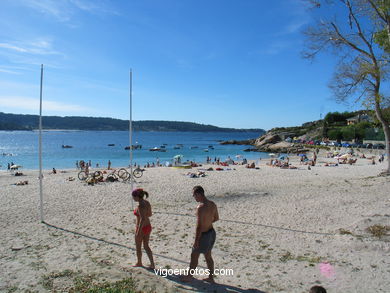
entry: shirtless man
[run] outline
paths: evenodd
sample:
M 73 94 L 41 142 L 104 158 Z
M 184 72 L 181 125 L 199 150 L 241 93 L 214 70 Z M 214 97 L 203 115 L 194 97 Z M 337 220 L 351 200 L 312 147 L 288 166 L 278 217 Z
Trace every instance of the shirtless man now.
M 214 273 L 214 262 L 212 258 L 211 253 L 216 237 L 216 233 L 213 227 L 213 223 L 219 220 L 219 217 L 217 207 L 213 201 L 208 200 L 204 194 L 204 189 L 200 186 L 195 186 L 193 189 L 193 196 L 196 201 L 200 203 L 197 208 L 196 212 L 197 218 L 197 222 L 194 242 L 191 257 L 189 275 L 182 278 L 182 280 L 188 282 L 192 280 L 194 271 L 198 264 L 198 260 L 201 253 L 204 254 L 207 265 L 210 272 L 209 277 L 203 280 L 214 283 L 213 271 Z

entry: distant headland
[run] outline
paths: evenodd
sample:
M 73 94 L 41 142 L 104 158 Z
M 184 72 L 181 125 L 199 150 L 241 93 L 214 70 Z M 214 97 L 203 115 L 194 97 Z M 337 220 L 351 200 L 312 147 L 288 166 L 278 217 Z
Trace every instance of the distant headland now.
M 92 117 L 70 116 L 61 117 L 59 116 L 43 116 L 42 119 L 43 129 L 48 130 L 82 130 L 105 131 L 113 131 L 117 130 L 121 131 L 125 131 L 129 130 L 129 121 L 114 118 Z M 265 129 L 244 129 L 226 128 L 190 122 L 170 121 L 163 121 L 146 120 L 142 121 L 133 121 L 133 131 L 157 131 L 161 132 L 165 131 L 170 132 L 175 132 L 179 131 L 188 132 L 257 132 L 259 136 L 265 133 Z M 39 128 L 39 115 L 17 114 L 13 114 L 0 112 L 0 130 L 34 130 Z

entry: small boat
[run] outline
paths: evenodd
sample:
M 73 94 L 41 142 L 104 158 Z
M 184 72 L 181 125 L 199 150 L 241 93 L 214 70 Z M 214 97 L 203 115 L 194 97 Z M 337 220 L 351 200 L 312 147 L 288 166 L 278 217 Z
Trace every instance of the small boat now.
M 115 144 L 108 144 L 108 146 L 115 146 Z
M 161 148 L 155 147 L 150 149 L 148 150 L 150 151 L 161 151 Z
M 215 148 L 211 145 L 209 145 L 208 147 L 209 149 L 213 149 Z
M 142 147 L 142 145 L 132 145 L 132 147 L 131 147 L 133 150 L 136 149 L 141 149 Z M 127 146 L 126 145 L 125 150 L 130 150 L 130 147 L 131 146 Z
M 197 149 L 199 147 L 197 146 L 191 146 L 190 149 Z
M 73 148 L 73 146 L 69 145 L 62 145 L 62 148 Z
M 165 145 L 161 145 L 160 147 L 161 149 L 165 149 L 167 147 Z
M 204 149 L 204 152 L 208 152 L 210 150 L 208 149 Z

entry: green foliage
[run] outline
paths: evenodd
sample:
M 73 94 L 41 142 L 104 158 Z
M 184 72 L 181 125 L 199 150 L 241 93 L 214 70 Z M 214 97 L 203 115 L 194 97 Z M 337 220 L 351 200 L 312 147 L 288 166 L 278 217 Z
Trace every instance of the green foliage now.
M 137 292 L 136 289 L 136 285 L 135 281 L 131 278 L 124 279 L 113 283 L 107 282 L 96 284 L 93 283 L 93 281 L 86 278 L 82 280 L 76 280 L 76 287 L 69 292 L 73 292 L 98 293 L 133 293 Z
M 387 29 L 384 29 L 380 31 L 375 33 L 374 37 L 374 41 L 380 46 L 387 52 L 390 53 L 390 43 Z
M 374 40 L 379 46 L 383 48 L 385 52 L 390 53 L 390 40 L 389 31 L 385 24 L 390 25 L 389 17 L 390 13 L 390 0 L 377 0 L 376 3 L 379 14 L 386 19 L 386 22 L 382 22 L 382 25 L 379 26 L 379 30 L 374 34 Z
M 341 132 L 343 140 L 351 141 L 352 140 L 355 138 L 355 129 L 352 127 L 343 127 L 342 129 L 341 127 Z
M 331 140 L 338 140 L 336 141 L 342 140 L 343 137 L 342 134 L 341 130 L 338 128 L 334 128 L 336 129 L 330 129 L 327 134 L 328 138 Z
M 350 118 L 358 114 L 357 112 L 342 112 L 344 113 L 336 112 L 329 112 L 325 117 L 324 119 L 327 124 L 331 124 L 339 122 L 344 123 L 345 123 L 346 119 Z
M 365 139 L 372 140 L 384 140 L 385 138 L 383 130 L 380 128 L 367 128 L 365 131 Z

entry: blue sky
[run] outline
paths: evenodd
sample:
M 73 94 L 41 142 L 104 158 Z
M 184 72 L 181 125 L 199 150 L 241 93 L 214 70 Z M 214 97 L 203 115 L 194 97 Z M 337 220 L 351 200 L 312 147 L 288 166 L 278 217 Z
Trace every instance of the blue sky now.
M 279 126 L 293 126 L 317 119 L 329 111 L 355 110 L 357 106 L 336 104 L 327 85 L 331 78 L 336 58 L 324 54 L 313 63 L 301 58 L 303 43 L 302 29 L 312 21 L 311 12 L 306 9 L 300 0 L 137 0 L 1 0 L 0 19 L 0 112 L 39 114 L 39 100 L 40 64 L 45 65 L 43 115 L 112 117 L 123 119 L 129 119 L 129 69 L 133 69 L 133 120 L 164 120 L 187 121 L 236 128 L 261 128 L 268 129 Z

